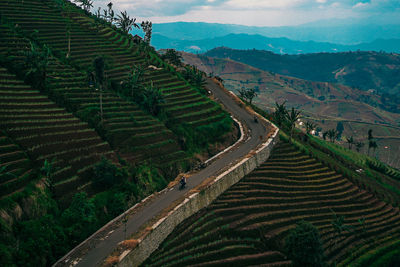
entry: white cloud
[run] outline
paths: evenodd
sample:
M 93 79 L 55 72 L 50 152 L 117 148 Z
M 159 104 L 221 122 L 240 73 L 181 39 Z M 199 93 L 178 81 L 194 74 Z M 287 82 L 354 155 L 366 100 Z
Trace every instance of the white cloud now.
M 359 2 L 352 7 L 354 8 L 364 8 L 369 6 L 369 3 L 365 3 Z
M 160 22 L 183 21 L 196 21 L 251 25 L 266 26 L 296 25 L 323 19 L 340 18 L 346 17 L 350 18 L 363 16 L 376 15 L 385 17 L 389 13 L 400 13 L 400 0 L 115 0 L 111 0 L 113 2 L 115 11 L 127 10 L 130 16 L 137 17 L 139 21 L 149 19 L 156 23 Z M 110 0 L 95 0 L 95 5 L 105 9 Z

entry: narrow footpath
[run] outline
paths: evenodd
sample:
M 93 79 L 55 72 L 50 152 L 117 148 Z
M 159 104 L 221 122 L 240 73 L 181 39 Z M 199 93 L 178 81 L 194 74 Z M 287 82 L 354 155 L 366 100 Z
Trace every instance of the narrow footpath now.
M 125 240 L 125 236 L 129 236 L 139 230 L 141 226 L 145 224 L 168 207 L 175 201 L 181 197 L 191 189 L 197 186 L 209 177 L 214 175 L 226 166 L 247 154 L 253 149 L 262 143 L 260 136 L 265 137 L 268 133 L 267 127 L 260 122 L 256 123 L 253 116 L 244 109 L 239 106 L 234 100 L 211 79 L 207 79 L 207 83 L 206 88 L 212 92 L 215 97 L 221 102 L 232 115 L 246 125 L 249 130 L 249 138 L 235 149 L 228 151 L 205 168 L 193 175 L 188 180 L 186 190 L 177 190 L 176 187 L 170 190 L 165 191 L 136 213 L 127 219 L 126 230 L 124 225 L 118 228 L 105 238 L 100 240 L 89 241 L 94 244 L 84 256 L 71 254 L 67 259 L 69 264 L 64 261 L 56 264 L 56 266 L 62 266 L 69 265 L 75 261 L 78 261 L 77 266 L 81 267 L 98 266 L 117 246 L 119 242 Z

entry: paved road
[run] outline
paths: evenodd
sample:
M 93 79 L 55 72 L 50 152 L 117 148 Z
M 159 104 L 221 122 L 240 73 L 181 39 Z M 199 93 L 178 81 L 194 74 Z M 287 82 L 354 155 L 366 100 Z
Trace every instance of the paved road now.
M 140 211 L 129 218 L 127 224 L 127 236 L 137 231 L 140 227 L 162 211 L 188 191 L 198 185 L 205 179 L 213 175 L 233 161 L 245 155 L 251 150 L 261 143 L 260 136 L 264 136 L 268 133 L 266 127 L 261 123 L 255 123 L 252 115 L 237 105 L 235 101 L 222 90 L 212 80 L 207 80 L 207 87 L 223 104 L 233 115 L 243 123 L 245 123 L 250 130 L 250 139 L 234 150 L 228 152 L 205 168 L 188 179 L 187 189 L 181 191 L 176 189 L 168 191 L 158 197 Z M 76 266 L 83 267 L 96 266 L 110 254 L 120 241 L 124 240 L 125 235 L 123 226 L 116 230 L 106 239 L 90 250 Z

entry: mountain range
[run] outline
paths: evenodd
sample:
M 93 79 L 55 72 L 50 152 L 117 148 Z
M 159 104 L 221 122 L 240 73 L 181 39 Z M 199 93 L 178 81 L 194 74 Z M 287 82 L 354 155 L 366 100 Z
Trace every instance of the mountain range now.
M 336 53 L 320 53 L 296 55 L 283 55 L 275 54 L 269 51 L 261 50 L 238 50 L 224 47 L 220 47 L 207 52 L 205 56 L 230 59 L 236 61 L 241 62 L 262 70 L 268 71 L 312 81 L 339 83 L 352 87 L 358 88 L 364 91 L 371 91 L 381 96 L 382 103 L 381 108 L 394 112 L 400 112 L 400 55 L 394 54 L 375 52 L 358 52 Z
M 222 46 L 229 47 L 235 49 L 255 49 L 266 50 L 280 54 L 298 54 L 324 52 L 342 52 L 362 50 L 363 51 L 377 51 L 400 52 L 400 39 L 378 39 L 369 43 L 363 43 L 355 45 L 344 45 L 325 42 L 305 41 L 297 41 L 291 40 L 285 37 L 275 38 L 267 37 L 257 34 L 252 34 L 252 35 L 243 33 L 237 34 L 231 33 L 227 35 L 197 40 L 182 40 L 170 38 L 163 35 L 157 34 L 153 34 L 152 45 L 159 49 L 172 48 L 176 50 L 195 53 L 203 53 L 214 48 Z
M 242 88 L 255 88 L 257 93 L 254 103 L 263 109 L 274 111 L 275 102 L 282 103 L 286 101 L 287 105 L 302 111 L 303 117 L 316 123 L 325 131 L 336 128 L 340 122 L 344 126 L 343 136 L 355 136 L 358 140 L 363 141 L 369 129 L 373 129 L 375 136 L 379 137 L 378 143 L 379 147 L 377 152 L 381 159 L 389 162 L 389 158 L 383 157 L 386 152 L 384 147 L 391 147 L 393 155 L 400 155 L 400 114 L 383 110 L 385 99 L 371 91 L 366 91 L 336 83 L 310 81 L 259 69 L 249 65 L 226 58 L 218 58 L 202 55 L 197 55 L 189 53 L 182 53 L 185 63 L 196 66 L 203 71 L 221 77 L 224 81 L 225 87 L 236 93 Z M 400 161 L 400 157 L 396 156 L 392 160 L 396 158 L 395 162 Z
M 380 24 L 375 21 L 344 20 L 334 22 L 327 20 L 308 24 L 296 26 L 274 27 L 261 27 L 227 24 L 223 24 L 196 22 L 179 22 L 154 24 L 152 44 L 158 49 L 167 48 L 173 48 L 177 50 L 189 52 L 203 52 L 219 46 L 225 46 L 238 49 L 264 49 L 283 54 L 292 54 L 322 52 L 354 51 L 358 50 L 371 51 L 400 52 L 400 23 L 386 24 Z

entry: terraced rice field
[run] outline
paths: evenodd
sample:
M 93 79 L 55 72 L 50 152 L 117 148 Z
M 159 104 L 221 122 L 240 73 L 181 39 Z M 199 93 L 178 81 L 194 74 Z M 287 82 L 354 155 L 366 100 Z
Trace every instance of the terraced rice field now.
M 108 78 L 118 83 L 127 79 L 134 66 L 142 66 L 146 71 L 144 78 L 145 85 L 152 82 L 164 92 L 166 102 L 165 107 L 169 117 L 178 123 L 187 123 L 195 127 L 219 121 L 227 117 L 226 113 L 216 104 L 200 94 L 190 86 L 187 82 L 165 69 L 155 69 L 150 66 L 155 65 L 161 67 L 154 56 L 139 51 L 138 47 L 124 36 L 108 27 L 96 27 L 92 19 L 79 12 L 74 6 L 68 11 L 63 11 L 55 6 L 54 1 L 27 0 L 23 1 L 15 0 L 0 1 L 1 13 L 11 21 L 18 24 L 18 27 L 28 34 L 38 30 L 37 36 L 41 43 L 46 44 L 56 52 L 66 56 L 68 50 L 67 25 L 70 25 L 71 47 L 70 58 L 73 64 L 77 65 L 84 69 L 91 64 L 94 58 L 99 55 L 103 55 L 111 59 L 107 73 Z
M 0 132 L 0 195 L 0 199 L 4 198 L 22 190 L 26 184 L 30 182 L 34 175 L 32 167 L 32 163 L 29 158 L 25 151 L 19 147 L 9 138 L 5 135 Z
M 180 149 L 174 134 L 168 129 L 160 121 L 141 110 L 136 104 L 126 101 L 113 92 L 107 91 L 102 95 L 103 107 L 103 126 L 100 130 L 104 132 L 105 138 L 115 149 L 123 150 L 121 156 L 132 163 L 136 163 L 151 159 L 157 164 L 170 164 L 184 160 L 186 157 L 185 153 Z M 55 95 L 58 100 L 63 99 L 58 103 L 71 110 L 83 119 L 87 119 L 84 114 L 91 110 L 91 115 L 99 117 L 99 92 L 88 86 L 85 75 L 70 66 L 64 64 L 55 58 L 52 58 L 48 68 L 48 83 L 51 95 Z M 13 31 L 4 25 L 0 27 L 1 31 L 0 36 L 1 36 L 0 47 L 3 55 L 11 57 L 18 61 L 23 62 L 24 54 L 30 46 L 28 40 L 12 32 Z
M 79 187 L 83 189 L 90 184 L 87 173 L 91 166 L 97 162 L 104 156 L 116 161 L 116 156 L 107 142 L 103 141 L 95 131 L 89 128 L 87 123 L 82 122 L 64 109 L 58 106 L 44 95 L 25 84 L 4 68 L 0 68 L 0 129 L 4 131 L 19 145 L 27 152 L 28 156 L 34 160 L 36 166 L 42 166 L 45 160 L 54 161 L 53 165 L 54 171 L 52 181 L 55 194 L 60 198 L 62 192 L 71 192 Z M 21 160 L 25 162 L 24 158 L 15 157 L 15 160 Z M 21 155 L 21 152 L 16 152 L 12 156 Z M 24 166 L 16 163 L 16 168 Z M 14 163 L 12 157 L 7 160 Z M 21 178 L 21 187 L 24 184 Z
M 289 144 L 281 142 L 275 147 L 269 160 L 222 195 L 208 207 L 182 223 L 174 231 L 146 261 L 144 266 L 226 266 L 236 264 L 242 266 L 258 265 L 269 266 L 287 266 L 291 263 L 284 254 L 283 241 L 289 230 L 295 227 L 296 223 L 301 220 L 309 221 L 318 228 L 322 241 L 327 261 L 331 264 L 348 265 L 364 254 L 400 238 L 400 213 L 398 209 L 377 199 L 371 194 L 358 188 L 347 179 L 314 159 L 302 153 Z M 335 216 L 344 216 L 344 224 L 350 230 L 336 231 L 333 225 Z

